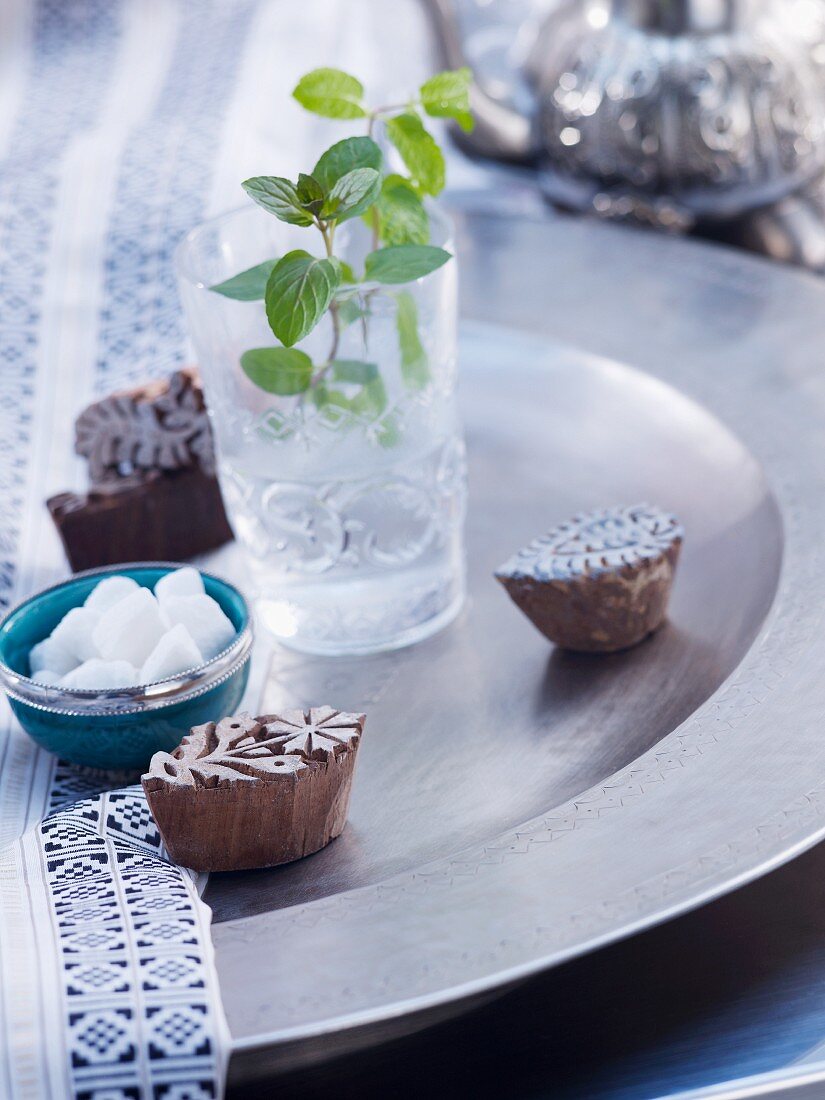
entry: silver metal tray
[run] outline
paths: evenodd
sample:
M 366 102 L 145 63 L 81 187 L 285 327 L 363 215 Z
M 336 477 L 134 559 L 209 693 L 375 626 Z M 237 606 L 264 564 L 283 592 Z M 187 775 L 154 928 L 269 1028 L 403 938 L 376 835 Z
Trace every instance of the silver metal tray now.
M 785 860 L 825 832 L 822 545 L 825 538 L 825 371 L 820 368 L 823 292 L 814 280 L 714 248 L 581 223 L 541 222 L 467 215 L 462 223 L 466 313 L 511 324 L 509 328 L 470 322 L 463 340 L 463 393 L 470 459 L 470 600 L 462 617 L 438 638 L 394 655 L 341 661 L 275 653 L 265 706 L 323 700 L 369 712 L 348 831 L 323 853 L 276 871 L 212 877 L 207 890 L 223 998 L 233 1042 L 231 1084 L 425 1025 L 520 978 L 699 904 Z M 528 538 L 580 508 L 642 499 L 678 513 L 687 531 L 668 627 L 638 648 L 606 659 L 554 653 L 491 578 L 492 567 Z

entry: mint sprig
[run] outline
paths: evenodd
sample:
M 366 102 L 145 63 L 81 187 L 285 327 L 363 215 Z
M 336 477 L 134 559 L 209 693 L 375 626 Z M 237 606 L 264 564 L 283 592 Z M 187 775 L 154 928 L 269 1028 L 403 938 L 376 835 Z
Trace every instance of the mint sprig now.
M 313 216 L 308 208 L 308 204 L 302 201 L 296 186 L 283 177 L 269 177 L 263 176 L 248 179 L 242 183 L 243 189 L 257 204 L 286 223 L 302 226 L 310 226 L 313 222 Z
M 297 349 L 273 347 L 246 350 L 241 357 L 241 367 L 247 377 L 257 386 L 267 392 L 283 396 L 290 396 L 302 393 L 307 389 L 311 379 L 313 367 L 311 357 Z
M 473 121 L 470 105 L 470 92 L 472 77 L 470 69 L 465 67 L 454 71 L 447 71 L 437 74 L 424 83 L 420 89 L 420 101 L 426 113 L 432 117 L 444 117 L 454 119 L 466 133 L 473 129 Z
M 396 322 L 401 360 L 401 372 L 407 387 L 413 390 L 423 390 L 431 380 L 427 356 L 419 336 L 417 310 L 414 298 L 405 290 L 396 295 Z
M 381 177 L 379 172 L 372 168 L 362 167 L 353 170 L 340 177 L 335 183 L 321 206 L 320 215 L 325 219 L 333 218 L 339 223 L 366 211 L 377 200 L 381 187 Z
M 242 301 L 251 301 L 263 299 L 268 279 L 276 260 L 267 260 L 230 278 L 218 284 L 212 285 L 210 289 L 227 297 Z
M 411 182 L 403 176 L 393 173 L 384 178 L 379 196 L 374 209 L 378 214 L 381 239 L 388 245 L 415 244 L 426 244 L 429 240 L 429 218 L 422 199 Z
M 387 246 L 372 252 L 365 258 L 365 280 L 387 284 L 400 284 L 407 283 L 426 276 L 444 264 L 451 258 L 451 254 L 443 249 L 427 245 L 404 244 L 396 246 Z
M 368 136 L 347 138 L 331 146 L 319 159 L 311 174 L 326 191 L 330 191 L 341 177 L 358 168 L 371 168 L 380 173 L 382 166 L 382 153 L 376 142 Z
M 426 129 L 420 117 L 413 113 L 404 113 L 388 120 L 386 124 L 387 136 L 396 148 L 409 172 L 415 188 L 426 195 L 437 196 L 444 188 L 446 171 L 444 157 L 436 141 Z
M 210 288 L 215 292 L 240 302 L 264 301 L 269 326 L 282 346 L 250 349 L 241 356 L 241 368 L 252 383 L 267 392 L 283 396 L 308 396 L 318 408 L 339 409 L 344 424 L 366 417 L 376 422 L 373 437 L 383 446 L 393 446 L 399 438 L 399 420 L 387 411 L 388 393 L 377 364 L 338 357 L 341 334 L 350 324 L 361 323 L 366 343 L 374 296 L 391 294 L 395 302 L 401 376 L 408 389 L 423 389 L 431 382 L 430 368 L 418 329 L 418 313 L 414 297 L 408 291 L 386 290 L 422 279 L 450 260 L 450 253 L 429 244 L 429 219 L 425 200 L 442 192 L 446 176 L 444 155 L 421 116 L 452 119 L 465 130 L 472 128 L 470 101 L 471 74 L 468 68 L 436 74 L 420 86 L 417 95 L 398 105 L 371 107 L 365 102 L 364 87 L 355 76 L 334 68 L 319 68 L 301 77 L 292 95 L 304 108 L 328 119 L 366 120 L 367 133 L 338 141 L 321 155 L 311 172 L 301 172 L 295 182 L 281 176 L 255 176 L 241 186 L 259 206 L 287 224 L 318 230 L 323 244 L 322 257 L 300 249 L 258 264 Z M 334 253 L 335 235 L 339 224 L 361 216 L 372 232 L 372 249 L 366 255 L 362 277 Z M 331 320 L 332 340 L 328 355 L 319 364 L 293 345 L 306 337 L 328 313 Z M 382 153 L 372 134 L 381 125 L 406 172 L 385 172 Z
M 267 318 L 274 334 L 286 347 L 290 347 L 303 338 L 311 331 L 328 308 L 341 279 L 339 267 L 330 259 L 320 259 L 303 250 L 294 250 L 280 259 L 273 268 L 266 285 L 265 296 Z
M 355 77 L 334 68 L 320 68 L 309 73 L 302 77 L 293 93 L 295 99 L 308 110 L 327 118 L 340 119 L 355 119 L 365 117 L 367 112 L 362 103 L 364 92 L 363 86 Z

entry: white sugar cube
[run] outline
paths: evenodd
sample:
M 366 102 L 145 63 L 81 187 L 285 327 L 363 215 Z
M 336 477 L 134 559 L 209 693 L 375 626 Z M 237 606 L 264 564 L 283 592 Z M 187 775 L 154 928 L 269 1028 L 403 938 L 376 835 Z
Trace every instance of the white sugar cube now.
M 49 686 L 60 685 L 62 678 L 60 674 L 48 669 L 43 669 L 32 675 L 32 679 L 37 683 Z
M 30 667 L 33 677 L 44 670 L 48 670 L 62 676 L 69 672 L 79 664 L 79 660 L 59 644 L 51 636 L 32 647 L 29 656 Z
M 164 610 L 171 625 L 181 624 L 186 627 L 205 660 L 209 660 L 228 646 L 234 638 L 236 633 L 235 628 L 215 600 L 206 594 L 185 596 L 171 596 L 164 601 Z
M 114 575 L 104 579 L 98 583 L 87 598 L 84 606 L 100 615 L 139 588 L 137 582 L 127 576 L 119 575 Z
M 182 623 L 178 623 L 165 633 L 143 665 L 140 674 L 140 683 L 147 684 L 170 677 L 196 667 L 204 662 L 202 655 L 188 630 Z
M 165 629 L 157 601 L 148 589 L 140 587 L 136 591 L 119 601 L 102 615 L 94 631 L 93 639 L 102 657 L 108 660 L 124 660 L 137 667 L 141 666 L 158 643 Z
M 52 632 L 51 639 L 64 650 L 81 662 L 100 655 L 92 636 L 100 616 L 87 607 L 78 607 L 70 610 Z
M 65 676 L 62 681 L 62 686 L 82 690 L 103 690 L 129 687 L 138 684 L 137 669 L 126 660 L 115 660 L 109 661 L 98 658 L 93 658 L 84 662 Z
M 158 580 L 154 589 L 157 598 L 162 605 L 170 597 L 179 597 L 204 594 L 204 587 L 201 575 L 198 571 L 192 567 L 186 566 L 168 573 Z

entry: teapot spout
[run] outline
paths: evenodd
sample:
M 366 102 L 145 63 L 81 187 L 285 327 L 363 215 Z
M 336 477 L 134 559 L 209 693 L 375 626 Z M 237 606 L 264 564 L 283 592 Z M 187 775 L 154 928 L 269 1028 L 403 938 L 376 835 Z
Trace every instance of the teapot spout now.
M 474 81 L 470 95 L 475 122 L 472 138 L 472 150 L 481 155 L 517 162 L 526 162 L 534 159 L 538 152 L 534 138 L 532 120 L 490 96 Z
M 457 135 L 457 140 L 468 152 L 516 162 L 530 161 L 538 152 L 534 120 L 505 103 L 494 98 L 474 79 L 470 93 L 470 99 L 475 121 L 474 131 L 467 137 Z M 454 0 L 425 0 L 433 24 L 437 41 L 444 63 L 451 69 L 470 65 L 463 47 Z

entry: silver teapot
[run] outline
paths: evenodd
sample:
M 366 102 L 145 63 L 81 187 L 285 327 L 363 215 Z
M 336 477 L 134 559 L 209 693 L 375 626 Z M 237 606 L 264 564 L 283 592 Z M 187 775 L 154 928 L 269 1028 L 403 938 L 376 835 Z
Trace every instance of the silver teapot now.
M 520 73 L 531 93 L 527 108 L 505 101 L 478 82 L 473 94 L 478 123 L 474 148 L 479 152 L 516 161 L 538 162 L 545 196 L 564 207 L 612 216 L 639 218 L 663 227 L 681 229 L 709 221 L 737 221 L 758 210 L 776 220 L 777 204 L 815 187 L 825 168 L 825 2 L 821 0 L 567 0 L 550 7 L 535 30 Z M 448 64 L 466 64 L 466 21 L 468 0 L 430 0 Z M 809 211 L 807 234 L 817 230 L 825 243 L 818 209 Z M 495 3 L 487 5 L 487 20 L 494 19 Z M 800 201 L 795 201 L 793 219 L 800 220 Z M 464 7 L 463 29 L 458 4 Z

